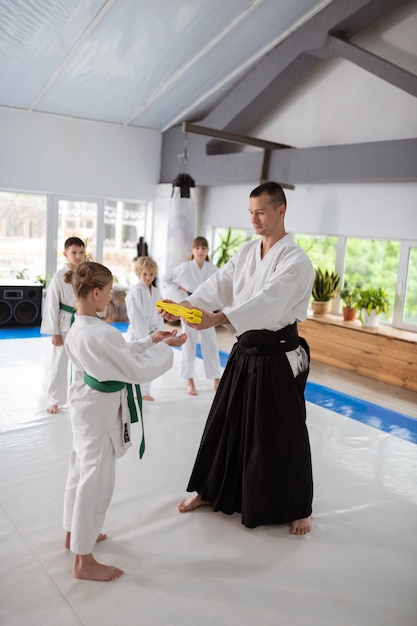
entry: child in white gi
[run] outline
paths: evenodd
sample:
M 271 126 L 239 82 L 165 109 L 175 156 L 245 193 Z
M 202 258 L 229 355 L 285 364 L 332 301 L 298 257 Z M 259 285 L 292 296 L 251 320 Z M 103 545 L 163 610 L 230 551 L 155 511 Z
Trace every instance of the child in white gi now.
M 198 335 L 200 336 L 201 350 L 206 378 L 214 380 L 214 389 L 217 390 L 221 374 L 221 369 L 217 339 L 215 327 L 210 328 L 200 331 L 187 327 L 187 342 L 182 348 L 181 355 L 180 376 L 187 379 L 187 393 L 193 396 L 197 395 L 194 379 L 194 366 L 196 355 L 196 346 Z M 162 280 L 165 288 L 172 293 L 173 288 L 185 294 L 185 299 L 204 281 L 218 270 L 217 266 L 209 260 L 208 253 L 209 249 L 208 240 L 204 237 L 199 236 L 194 238 L 189 261 L 184 262 L 165 274 Z
M 40 331 L 43 334 L 52 335 L 52 353 L 51 376 L 47 392 L 48 396 L 48 403 L 47 412 L 51 414 L 58 413 L 59 405 L 66 404 L 68 381 L 68 358 L 64 346 L 65 339 L 75 315 L 75 295 L 71 285 L 64 283 L 64 274 L 69 270 L 75 269 L 81 262 L 85 261 L 85 244 L 79 237 L 70 237 L 65 241 L 63 254 L 66 258 L 65 265 L 55 273 L 48 287 L 45 302 Z
M 127 343 L 120 331 L 97 317 L 98 313 L 103 312 L 110 300 L 113 281 L 110 269 L 98 263 L 85 262 L 65 274 L 65 280 L 73 286 L 77 300 L 77 316 L 66 338 L 65 347 L 74 368 L 74 377 L 70 389 L 70 414 L 73 433 L 73 449 L 71 455 L 64 502 L 64 514 L 65 546 L 74 553 L 73 576 L 80 579 L 107 581 L 115 579 L 123 574 L 122 570 L 114 566 L 98 563 L 92 554 L 95 543 L 107 537 L 101 531 L 106 512 L 112 496 L 115 478 L 115 460 L 126 452 L 131 445 L 129 408 L 127 403 L 131 389 L 141 383 L 160 376 L 172 366 L 173 356 L 170 346 L 180 346 L 186 341 L 186 334 L 176 337 L 176 331 L 158 331 L 138 341 Z M 136 392 L 140 407 L 140 390 L 137 386 Z
M 163 330 L 164 326 L 164 321 L 158 314 L 155 304 L 161 297 L 159 289 L 153 284 L 158 272 L 158 268 L 157 264 L 151 257 L 145 256 L 140 256 L 135 261 L 135 272 L 139 279 L 138 283 L 131 287 L 126 296 L 126 303 L 127 313 L 130 323 L 127 332 L 127 339 L 130 340 L 141 338 L 157 330 Z M 152 383 L 148 382 L 141 386 L 143 400 L 152 401 L 154 400 L 150 392 Z

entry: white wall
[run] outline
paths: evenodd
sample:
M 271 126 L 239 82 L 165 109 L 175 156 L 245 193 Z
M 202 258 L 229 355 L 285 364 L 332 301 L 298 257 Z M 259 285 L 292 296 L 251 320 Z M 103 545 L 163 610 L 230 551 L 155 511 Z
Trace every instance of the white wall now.
M 277 108 L 244 134 L 298 147 L 308 147 L 400 139 L 417 137 L 417 99 L 353 64 L 340 59 L 325 60 L 295 88 L 287 93 Z M 296 189 L 287 192 L 288 207 L 286 223 L 287 229 L 298 233 L 360 236 L 367 237 L 417 240 L 417 183 L 296 185 Z M 356 44 L 414 73 L 417 66 L 417 4 L 413 2 L 401 7 L 397 12 L 355 38 Z M 247 211 L 249 193 L 257 185 L 248 182 L 248 186 L 212 187 L 206 190 L 202 224 L 204 229 L 214 226 L 224 227 L 247 228 L 250 223 Z
M 0 133 L 2 148 L 0 152 L 0 189 L 111 198 L 136 201 L 154 201 L 155 185 L 159 181 L 161 138 L 159 131 L 135 128 L 126 128 L 110 124 L 0 108 Z
M 252 126 L 245 134 L 298 147 L 308 147 L 415 138 L 417 134 L 417 98 L 350 62 L 336 58 L 323 61 L 291 90 L 285 93 L 283 99 L 281 94 L 279 107 Z M 356 45 L 385 59 L 415 75 L 417 66 L 417 3 L 413 2 L 403 7 L 371 29 L 365 31 L 352 40 Z
M 401 240 L 417 240 L 417 183 L 395 183 L 375 184 L 316 185 L 298 185 L 295 190 L 286 190 L 287 203 L 286 226 L 287 230 L 301 234 L 316 234 L 341 235 Z M 250 186 L 212 187 L 206 189 L 204 210 L 202 214 L 202 231 L 206 232 L 212 227 L 250 228 L 250 219 L 248 211 L 248 196 L 255 185 Z
M 169 209 L 169 192 L 161 193 L 159 182 L 161 139 L 159 131 L 134 128 L 0 108 L 0 136 L 3 144 L 0 153 L 0 189 L 14 190 L 155 202 L 156 208 L 154 223 L 156 229 L 153 253 L 160 256 L 161 270 L 164 266 L 163 248 L 166 244 L 163 222 Z M 309 146 L 412 137 L 417 136 L 417 99 L 343 60 L 326 61 L 300 85 L 289 93 L 278 110 L 273 111 L 247 133 L 270 140 L 297 146 Z M 287 229 L 294 232 L 404 239 L 417 239 L 417 183 L 345 184 L 346 185 L 298 185 L 294 191 L 288 191 Z M 416 2 L 402 8 L 392 17 L 357 37 L 356 43 L 412 71 L 417 62 L 417 13 Z M 248 181 L 248 186 L 213 187 L 202 190 L 201 207 L 198 211 L 198 234 L 205 234 L 210 226 L 247 228 L 251 225 L 247 210 L 249 193 L 256 184 Z

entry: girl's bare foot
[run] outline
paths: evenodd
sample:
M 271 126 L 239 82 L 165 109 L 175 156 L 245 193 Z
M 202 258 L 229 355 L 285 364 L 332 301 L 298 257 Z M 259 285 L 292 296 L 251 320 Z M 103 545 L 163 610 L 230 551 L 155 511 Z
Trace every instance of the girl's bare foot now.
M 66 549 L 70 549 L 70 545 L 71 533 L 67 531 L 65 537 L 64 542 L 64 546 Z M 107 538 L 107 534 L 103 533 L 99 533 L 97 537 L 96 542 L 100 542 L 106 540 Z
M 180 502 L 177 506 L 177 510 L 181 513 L 188 512 L 193 510 L 201 506 L 211 504 L 210 502 L 202 500 L 199 494 L 195 494 L 195 495 L 191 497 Z
M 146 396 L 142 396 L 142 399 L 146 401 L 154 401 L 154 397 L 153 397 L 149 395 L 144 395 Z
M 120 569 L 114 566 L 101 564 L 96 561 L 91 553 L 86 555 L 75 555 L 75 558 L 73 568 L 73 576 L 78 579 L 101 581 L 110 581 L 119 578 L 124 572 Z
M 214 390 L 217 391 L 219 385 L 220 379 L 221 378 L 215 378 L 214 381 Z
M 57 405 L 53 404 L 55 405 L 50 405 L 46 410 L 48 414 L 57 414 L 58 412 L 58 405 Z
M 311 516 L 306 518 L 303 518 L 293 521 L 290 526 L 290 534 L 302 535 L 307 534 L 312 530 L 312 520 Z
M 187 391 L 189 395 L 196 396 L 198 395 L 196 390 L 195 385 L 193 378 L 189 378 L 187 381 Z

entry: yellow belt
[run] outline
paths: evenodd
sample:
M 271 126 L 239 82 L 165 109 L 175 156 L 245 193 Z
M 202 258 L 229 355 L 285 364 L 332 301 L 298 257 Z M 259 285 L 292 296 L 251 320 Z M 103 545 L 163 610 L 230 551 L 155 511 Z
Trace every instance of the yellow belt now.
M 155 303 L 156 308 L 161 309 L 167 312 L 176 316 L 184 318 L 187 321 L 193 324 L 200 324 L 202 321 L 202 311 L 197 309 L 190 309 L 186 307 L 176 304 L 177 303 L 165 302 L 160 300 Z

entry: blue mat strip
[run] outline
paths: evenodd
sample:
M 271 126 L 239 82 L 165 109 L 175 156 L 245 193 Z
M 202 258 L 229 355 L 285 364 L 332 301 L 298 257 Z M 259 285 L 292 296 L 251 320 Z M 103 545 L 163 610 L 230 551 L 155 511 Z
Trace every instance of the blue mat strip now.
M 30 327 L 10 328 L 0 329 L 0 340 L 5 339 L 30 338 L 46 336 L 45 335 L 41 335 L 39 326 L 34 327 Z M 117 323 L 113 323 L 112 325 L 118 328 L 122 332 L 127 332 L 128 322 L 119 322 Z
M 388 433 L 392 435 L 411 442 L 417 444 L 417 419 L 408 416 L 377 405 L 308 381 L 305 394 L 306 400 L 310 402 Z
M 408 416 L 377 405 L 308 381 L 305 395 L 307 401 L 325 408 L 405 440 L 417 444 L 417 420 Z M 41 337 L 39 326 L 29 328 L 20 328 L 0 329 L 0 339 L 8 339 Z M 221 366 L 225 367 L 229 354 L 219 350 Z M 111 324 L 123 332 L 127 332 L 128 322 Z M 197 343 L 196 356 L 202 359 L 201 346 Z

